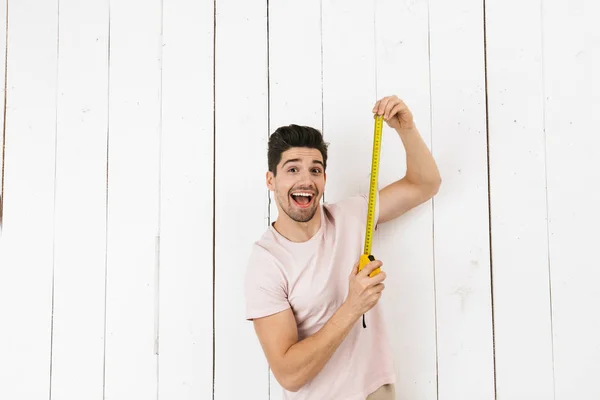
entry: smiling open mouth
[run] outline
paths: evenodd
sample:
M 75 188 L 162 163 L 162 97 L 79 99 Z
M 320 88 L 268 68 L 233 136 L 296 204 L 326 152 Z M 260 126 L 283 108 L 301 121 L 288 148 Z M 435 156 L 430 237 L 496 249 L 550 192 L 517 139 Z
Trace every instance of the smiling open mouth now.
M 295 204 L 295 205 L 301 208 L 305 208 L 311 205 L 311 204 L 313 200 L 314 196 L 312 193 L 302 192 L 295 192 L 291 194 L 292 201 L 293 200 Z

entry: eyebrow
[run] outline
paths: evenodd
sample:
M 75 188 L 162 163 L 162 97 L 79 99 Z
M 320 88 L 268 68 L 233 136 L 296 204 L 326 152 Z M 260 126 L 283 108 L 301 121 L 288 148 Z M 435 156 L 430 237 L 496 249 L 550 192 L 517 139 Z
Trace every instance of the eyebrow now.
M 282 167 L 289 163 L 294 162 L 298 162 L 302 161 L 298 158 L 294 158 L 296 159 L 290 159 L 284 162 L 284 165 L 283 163 Z M 313 160 L 313 163 L 320 164 L 322 167 L 324 163 L 319 160 Z

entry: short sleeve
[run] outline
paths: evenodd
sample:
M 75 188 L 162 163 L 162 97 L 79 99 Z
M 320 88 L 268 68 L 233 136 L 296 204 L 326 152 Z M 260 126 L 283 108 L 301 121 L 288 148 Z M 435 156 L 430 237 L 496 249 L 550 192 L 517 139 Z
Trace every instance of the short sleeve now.
M 244 285 L 246 308 L 246 319 L 251 320 L 271 315 L 285 310 L 290 308 L 287 296 L 287 289 L 286 280 L 282 272 L 266 250 L 258 245 L 254 245 L 249 259 L 245 275 Z

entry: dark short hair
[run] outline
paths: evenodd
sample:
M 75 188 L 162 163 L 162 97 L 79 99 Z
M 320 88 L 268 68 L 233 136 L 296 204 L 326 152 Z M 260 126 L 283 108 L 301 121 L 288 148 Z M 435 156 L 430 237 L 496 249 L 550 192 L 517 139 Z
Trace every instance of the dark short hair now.
M 301 126 L 294 124 L 286 126 L 282 126 L 275 130 L 268 140 L 268 167 L 271 172 L 276 175 L 277 166 L 281 160 L 282 153 L 294 147 L 298 147 L 313 148 L 319 150 L 323 158 L 323 168 L 326 169 L 327 161 L 327 153 L 328 143 L 324 142 L 322 134 L 319 130 L 308 126 Z

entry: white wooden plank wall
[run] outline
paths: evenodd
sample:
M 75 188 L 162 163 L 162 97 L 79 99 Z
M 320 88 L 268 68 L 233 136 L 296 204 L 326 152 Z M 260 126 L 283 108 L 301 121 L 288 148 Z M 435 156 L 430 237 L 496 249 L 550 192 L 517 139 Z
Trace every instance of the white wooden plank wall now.
M 49 398 L 51 380 L 52 332 L 55 224 L 55 158 L 57 130 L 58 1 L 23 0 L 9 3 L 7 69 L 9 73 L 7 85 L 8 93 L 5 120 L 4 198 L 3 205 L 2 259 L 0 266 L 0 315 L 2 319 L 0 333 L 0 399 L 15 399 Z M 90 348 L 91 358 L 94 350 Z
M 438 398 L 442 400 L 459 399 L 472 399 L 485 400 L 494 398 L 494 371 L 490 274 L 486 140 L 486 124 L 483 16 L 482 2 L 475 0 L 466 0 L 455 2 L 436 0 L 430 2 L 430 49 L 432 126 L 432 148 L 444 182 L 438 196 L 434 200 L 434 248 L 437 318 L 438 368 Z
M 0 97 L 0 104 L 4 110 L 5 109 L 6 81 L 5 83 L 6 75 L 6 44 L 7 36 L 5 32 L 7 32 L 7 0 L 1 0 L 0 5 L 0 53 L 1 51 L 0 60 L 0 79 L 2 91 Z M 2 128 L 2 134 L 0 138 L 0 236 L 2 232 L 2 220 L 4 184 L 4 141 L 5 143 L 4 126 L 5 119 L 4 113 L 0 113 L 0 121 Z
M 212 2 L 193 2 L 185 0 L 164 0 L 163 5 L 162 101 L 160 229 L 160 247 L 158 337 L 158 399 L 210 399 L 212 391 L 213 345 L 213 315 L 212 311 L 213 291 L 212 242 L 213 222 L 213 106 L 213 30 L 214 6 Z
M 592 0 L 541 0 L 530 2 L 488 0 L 372 1 L 309 0 L 300 4 L 271 0 L 264 2 L 165 0 L 74 1 L 0 0 L 0 81 L 8 99 L 0 95 L 3 151 L 0 160 L 3 179 L 0 251 L 0 398 L 15 399 L 282 399 L 281 387 L 270 372 L 251 324 L 244 319 L 243 279 L 250 246 L 278 216 L 265 184 L 267 139 L 277 127 L 293 123 L 320 128 L 331 146 L 325 202 L 368 191 L 373 124 L 371 109 L 380 97 L 395 94 L 406 101 L 441 170 L 443 185 L 437 196 L 399 219 L 379 226 L 373 249 L 388 274 L 384 303 L 397 371 L 397 399 L 460 400 L 593 400 L 599 398 L 600 320 L 598 316 L 600 265 L 594 252 L 600 218 L 599 116 L 600 6 Z M 380 187 L 402 177 L 407 160 L 398 135 L 384 127 Z
M 547 226 L 543 75 L 541 2 L 514 2 L 487 0 L 486 5 L 490 180 L 494 306 L 497 393 L 499 398 L 521 399 L 530 398 L 554 399 L 552 352 L 552 324 L 549 271 Z M 510 12 L 517 6 L 521 12 Z M 505 29 L 508 23 L 512 29 Z
M 97 2 L 90 4 L 70 0 L 59 2 L 56 156 L 54 258 L 54 295 L 52 349 L 51 398 L 73 399 L 78 398 L 103 398 L 104 355 L 106 220 L 106 194 L 108 122 L 108 43 L 109 37 L 108 2 Z
M 265 154 L 268 137 L 268 82 L 267 7 L 259 2 L 224 0 L 216 2 L 216 49 L 215 60 L 216 116 L 215 215 L 215 346 L 214 398 L 221 400 L 243 397 L 256 399 L 268 398 L 269 384 L 269 369 L 251 324 L 245 320 L 245 311 L 243 283 L 246 263 L 250 253 L 252 242 L 257 239 L 268 226 L 268 198 L 265 184 L 266 160 Z
M 154 397 L 157 391 L 156 326 L 156 312 L 158 248 L 160 192 L 159 179 L 159 162 L 161 123 L 161 3 L 157 0 L 110 1 L 109 134 L 107 188 L 107 253 L 105 365 L 105 398 Z
M 598 245 L 600 218 L 600 190 L 597 184 L 600 180 L 599 133 L 600 80 L 596 71 L 600 70 L 600 25 L 596 22 L 600 12 L 598 1 L 580 0 L 567 2 L 552 0 L 542 3 L 542 26 L 544 79 L 547 180 L 548 222 L 553 330 L 555 393 L 557 400 L 600 398 L 600 385 L 596 382 L 600 367 L 597 361 L 600 357 L 600 314 L 596 311 L 600 300 L 600 262 L 595 251 Z

